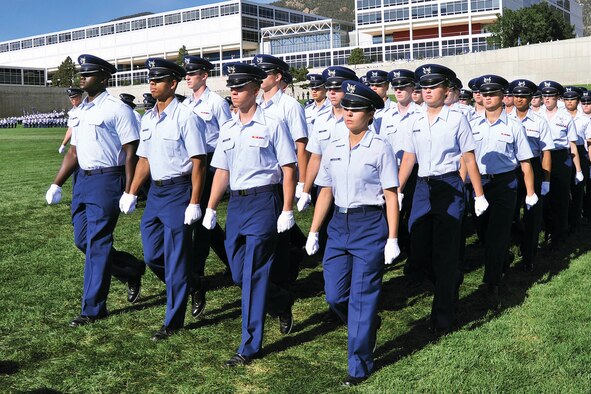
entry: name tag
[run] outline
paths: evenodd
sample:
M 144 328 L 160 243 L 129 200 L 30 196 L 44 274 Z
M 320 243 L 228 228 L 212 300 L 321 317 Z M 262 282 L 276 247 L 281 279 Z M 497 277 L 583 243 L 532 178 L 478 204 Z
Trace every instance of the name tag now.
M 330 161 L 339 161 L 342 159 L 340 158 L 331 158 Z
M 501 132 L 498 137 L 498 140 L 506 143 L 510 143 L 513 142 L 513 135 L 509 133 L 503 132 Z

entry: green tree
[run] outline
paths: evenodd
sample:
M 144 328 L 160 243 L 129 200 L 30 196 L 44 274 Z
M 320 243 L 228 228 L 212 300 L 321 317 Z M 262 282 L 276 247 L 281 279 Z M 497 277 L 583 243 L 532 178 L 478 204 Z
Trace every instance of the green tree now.
M 77 73 L 76 67 L 72 59 L 68 56 L 60 65 L 57 71 L 53 74 L 51 79 L 53 86 L 66 87 L 78 86 L 79 79 Z
M 183 66 L 183 60 L 185 56 L 189 55 L 185 45 L 184 45 L 180 48 L 179 49 L 178 54 L 176 62 L 178 65 Z
M 515 11 L 505 8 L 503 10 L 503 15 L 499 15 L 497 21 L 486 28 L 493 34 L 489 39 L 490 44 L 503 48 L 512 47 L 529 43 L 535 43 L 574 38 L 574 27 L 568 23 L 560 12 L 552 8 L 545 2 L 541 2 Z
M 368 63 L 368 61 L 364 54 L 363 49 L 361 48 L 354 48 L 351 52 L 351 53 L 347 61 L 349 65 L 354 65 Z
M 293 68 L 295 67 L 290 67 L 289 73 L 293 76 L 293 82 L 299 82 L 306 81 L 306 75 L 309 73 L 308 68 L 303 66 L 304 67 Z

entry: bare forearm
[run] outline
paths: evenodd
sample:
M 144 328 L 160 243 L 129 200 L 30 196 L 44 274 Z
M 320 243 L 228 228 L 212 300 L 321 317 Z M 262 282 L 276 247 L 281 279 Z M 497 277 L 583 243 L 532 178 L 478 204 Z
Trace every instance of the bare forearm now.
M 135 171 L 138 159 L 136 155 L 137 145 L 138 147 L 138 141 L 133 141 L 133 142 L 123 145 L 122 149 L 126 152 L 126 156 L 125 171 L 126 178 L 125 191 L 129 194 Z
M 289 164 L 282 167 L 283 173 L 283 190 L 284 200 L 283 211 L 291 211 L 292 209 L 293 201 L 295 193 L 296 183 L 295 164 Z
M 221 169 L 216 169 L 212 185 L 208 206 L 207 208 L 216 209 L 224 194 L 226 190 L 229 183 L 229 171 Z
M 305 179 L 305 183 L 303 191 L 309 194 L 313 186 L 314 180 L 315 180 L 319 170 L 321 159 L 321 155 L 317 154 L 311 154 L 311 156 L 307 166 L 306 174 Z
M 527 196 L 531 196 L 535 193 L 534 184 L 534 176 L 532 166 L 528 159 L 527 161 L 522 161 L 521 164 L 521 169 L 523 173 L 524 177 L 524 181 L 526 188 Z
M 75 170 L 78 166 L 76 150 L 75 146 L 72 146 L 65 155 L 61 165 L 55 178 L 53 183 L 61 187 Z
M 317 199 L 314 211 L 313 219 L 311 225 L 310 232 L 318 232 L 324 221 L 330 208 L 332 201 L 332 191 L 330 187 L 323 187 L 320 192 Z
M 302 183 L 305 182 L 309 157 L 309 153 L 305 149 L 307 143 L 307 139 L 301 139 L 296 142 L 297 155 L 298 167 L 298 182 Z
M 573 157 L 573 163 L 575 167 L 577 172 L 581 172 L 581 165 L 580 158 L 576 144 L 572 141 L 570 144 L 571 149 L 571 153 Z
M 550 151 L 543 151 L 542 162 L 543 177 L 545 181 L 550 181 L 551 175 L 551 168 L 552 164 L 551 153 Z
M 388 238 L 397 238 L 398 236 L 399 212 L 398 201 L 398 197 L 397 192 L 395 188 L 385 189 L 384 194 L 386 206 L 386 217 L 388 225 Z
M 470 178 L 475 194 L 478 197 L 484 194 L 481 181 L 481 176 L 478 169 L 476 162 L 475 157 L 473 152 L 465 152 L 462 156 L 466 165 L 466 169 Z
M 150 176 L 150 168 L 149 163 L 147 159 L 141 156 L 138 161 L 135 168 L 135 173 L 133 177 L 133 181 L 129 189 L 128 193 L 133 195 L 137 195 L 139 190 L 145 182 Z
M 192 182 L 192 190 L 190 204 L 197 204 L 200 202 L 204 183 L 206 174 L 206 161 L 207 159 L 205 155 L 199 155 L 201 156 L 192 157 L 191 159 L 193 166 L 191 178 Z
M 401 164 L 399 171 L 399 181 L 400 187 L 398 188 L 398 192 L 401 193 L 403 192 L 405 185 L 412 171 L 412 169 L 416 161 L 416 155 L 413 153 L 404 152 L 403 158 Z

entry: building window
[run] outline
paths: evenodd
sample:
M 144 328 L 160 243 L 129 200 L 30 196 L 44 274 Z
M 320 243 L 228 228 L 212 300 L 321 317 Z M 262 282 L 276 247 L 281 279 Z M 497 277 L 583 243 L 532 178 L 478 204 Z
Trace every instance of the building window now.
M 174 24 L 181 23 L 181 13 L 174 13 L 176 14 L 171 14 L 165 15 L 165 24 L 168 25 Z
M 274 19 L 273 11 L 274 10 L 269 8 L 260 6 L 262 7 L 259 7 L 259 17 L 264 18 L 270 19 Z
M 290 13 L 290 22 L 293 23 L 302 23 L 303 21 L 303 15 L 294 13 Z
M 13 51 L 17 51 L 21 49 L 21 42 L 19 41 L 15 41 L 17 42 L 11 42 L 10 45 L 10 50 Z
M 438 7 L 435 3 L 434 5 L 425 5 L 412 7 L 412 18 L 415 19 L 420 19 L 425 18 L 436 17 L 438 14 Z
M 48 45 L 52 45 L 58 43 L 58 36 L 56 35 L 48 35 L 50 36 L 46 36 L 46 44 Z
M 368 48 L 363 48 L 364 54 L 364 55 L 368 60 L 369 58 L 369 62 L 381 62 L 382 60 L 382 52 L 381 47 L 372 47 Z
M 285 22 L 289 22 L 289 13 L 285 11 L 276 10 L 275 13 L 275 19 L 279 21 Z
M 32 39 L 26 39 L 28 40 L 23 40 L 21 41 L 21 45 L 22 49 L 32 48 Z
M 442 56 L 450 56 L 464 54 L 470 52 L 469 45 L 469 39 L 465 39 L 445 40 L 442 41 Z
M 384 61 L 388 62 L 398 60 L 410 60 L 410 44 L 402 44 L 400 45 L 389 45 L 385 46 L 384 57 Z
M 382 19 L 381 12 L 377 12 L 373 11 L 375 12 L 364 13 L 362 14 L 358 14 L 358 24 L 361 25 L 373 24 L 377 23 L 381 23 Z
M 37 37 L 39 38 L 34 38 L 33 43 L 34 47 L 38 47 L 46 45 L 45 44 L 45 37 Z
M 20 85 L 22 81 L 22 73 L 20 69 L 0 68 L 0 84 Z M 4 45 L 8 46 L 8 44 L 0 44 L 0 52 L 4 52 L 1 49 Z
M 222 5 L 220 8 L 220 12 L 221 16 L 237 14 L 239 12 L 239 8 L 237 3 L 233 4 L 227 5 Z
M 83 30 L 72 31 L 72 40 L 80 40 L 85 39 L 85 31 Z
M 8 52 L 9 50 L 9 44 L 5 43 L 7 44 L 0 44 L 0 53 Z
M 114 34 L 114 25 L 107 25 L 105 26 L 100 26 L 101 36 L 111 35 Z
M 376 8 L 381 7 L 381 0 L 357 0 L 356 5 L 357 3 L 357 9 L 360 10 Z
M 199 14 L 199 10 L 193 10 L 189 11 L 186 11 L 182 13 L 182 16 L 183 22 L 186 22 L 198 20 L 200 19 Z
M 308 15 L 304 15 L 304 21 L 307 22 L 311 22 L 319 20 L 320 18 L 314 16 Z
M 135 20 L 131 22 L 131 28 L 133 31 L 138 30 L 145 29 L 146 27 L 146 21 L 145 19 L 141 19 L 139 20 Z
M 441 15 L 443 16 L 448 15 L 452 15 L 466 13 L 468 12 L 468 1 L 464 0 L 463 1 L 459 1 L 444 3 L 441 4 Z
M 59 41 L 60 43 L 65 42 L 70 42 L 72 37 L 70 32 L 66 32 L 68 33 L 60 33 L 59 36 Z
M 407 5 L 409 2 L 409 0 L 384 0 L 383 3 L 384 3 L 384 7 L 390 6 L 403 5 Z
M 273 27 L 275 25 L 273 21 L 261 20 L 260 19 L 259 24 L 260 28 Z
M 242 35 L 242 39 L 245 41 L 253 42 L 257 42 L 257 44 L 260 40 L 259 34 L 260 33 L 246 30 L 243 30 Z
M 97 27 L 92 27 L 94 28 L 90 28 L 86 29 L 86 36 L 87 38 L 91 38 L 99 36 L 99 28 Z
M 242 13 L 245 15 L 258 16 L 258 7 L 255 5 L 248 4 L 244 3 L 242 3 Z
M 285 56 L 284 60 L 290 67 L 299 68 L 303 67 L 307 67 L 308 64 L 307 59 L 307 55 L 303 54 L 299 55 L 289 55 Z
M 203 19 L 214 18 L 219 16 L 219 7 L 208 7 L 210 8 L 205 8 L 201 10 L 201 18 Z
M 45 74 L 43 70 L 23 70 L 23 85 L 45 86 Z
M 439 57 L 439 42 L 422 42 L 418 43 L 413 43 L 413 57 L 416 61 L 416 59 L 432 58 Z
M 384 21 L 387 22 L 391 22 L 404 20 L 408 20 L 409 18 L 409 9 L 405 7 L 405 8 L 394 9 L 388 10 L 384 10 Z
M 156 16 L 158 17 L 154 17 L 148 18 L 148 28 L 153 28 L 158 27 L 163 25 L 163 17 L 161 16 Z
M 499 0 L 471 0 L 471 11 L 473 12 L 486 11 L 499 9 Z
M 330 52 L 321 52 L 317 53 L 310 53 L 309 56 L 309 67 L 315 67 L 319 68 L 320 67 L 324 68 L 330 66 L 331 64 L 331 59 Z
M 222 54 L 222 59 L 225 60 L 229 60 L 238 59 L 240 56 L 240 51 L 238 50 L 233 50 L 229 51 L 224 51 Z
M 118 33 L 127 32 L 131 30 L 130 23 L 131 22 L 127 21 L 125 22 L 121 22 L 116 24 L 116 33 Z
M 243 15 L 242 20 L 242 27 L 245 28 L 253 29 L 257 30 L 258 28 L 258 21 L 256 18 L 244 17 Z

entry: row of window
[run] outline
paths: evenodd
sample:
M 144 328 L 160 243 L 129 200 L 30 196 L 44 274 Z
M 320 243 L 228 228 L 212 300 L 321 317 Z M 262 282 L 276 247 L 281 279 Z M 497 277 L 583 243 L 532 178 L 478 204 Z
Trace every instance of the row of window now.
M 45 74 L 44 70 L 27 70 L 8 68 L 0 68 L 0 84 L 17 85 L 41 86 L 45 86 Z
M 310 35 L 300 35 L 270 40 L 271 48 L 271 54 L 274 55 L 288 53 L 322 50 L 330 49 L 332 40 L 332 47 L 337 48 L 349 45 L 348 35 L 343 35 L 337 32 L 333 32 L 331 41 L 330 32 L 321 32 Z

